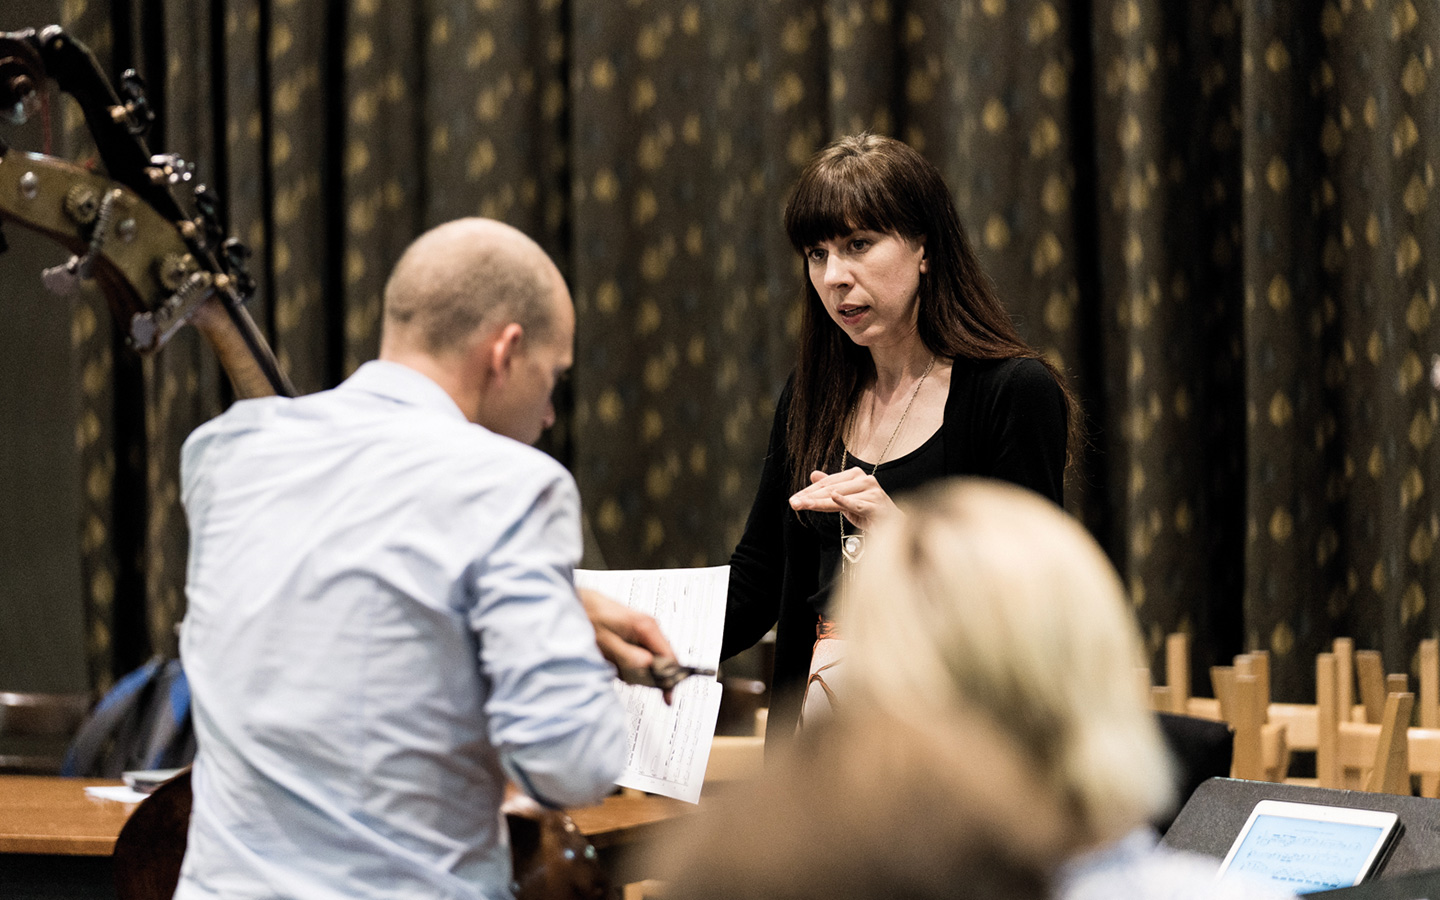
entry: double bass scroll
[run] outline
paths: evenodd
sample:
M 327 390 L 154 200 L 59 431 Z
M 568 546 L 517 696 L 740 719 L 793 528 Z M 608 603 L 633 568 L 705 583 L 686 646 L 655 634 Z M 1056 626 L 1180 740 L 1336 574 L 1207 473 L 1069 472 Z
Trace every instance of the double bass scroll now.
M 199 185 L 183 205 L 176 193 L 194 178 L 190 165 L 174 155 L 151 155 L 143 136 L 153 118 L 140 78 L 127 72 L 124 100 L 115 92 L 91 52 L 54 25 L 41 31 L 0 33 L 0 115 L 21 123 L 38 107 L 38 95 L 49 77 L 79 103 L 106 170 L 104 176 L 55 157 L 19 151 L 0 140 L 0 222 L 12 222 L 51 238 L 72 252 L 69 262 L 46 271 L 42 280 L 54 293 L 70 293 L 80 281 L 96 280 L 134 350 L 155 353 L 184 324 L 194 325 L 214 348 L 239 397 L 296 393 L 244 305 L 255 285 L 244 265 L 249 253 L 236 239 L 225 239 L 214 193 Z

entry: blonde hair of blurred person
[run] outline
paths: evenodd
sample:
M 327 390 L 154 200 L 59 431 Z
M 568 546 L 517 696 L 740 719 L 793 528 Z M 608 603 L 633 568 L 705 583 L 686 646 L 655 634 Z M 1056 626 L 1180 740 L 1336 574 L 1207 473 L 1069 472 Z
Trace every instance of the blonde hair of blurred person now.
M 896 720 L 878 712 L 853 717 L 843 711 L 815 727 L 806 726 L 759 778 L 707 799 L 704 813 L 679 824 L 652 852 L 648 869 L 662 876 L 665 900 L 729 900 L 740 896 L 790 900 L 867 900 L 878 897 L 932 900 L 961 896 L 976 900 L 1041 900 L 1053 896 L 1055 878 L 1077 839 L 1073 813 L 1057 795 L 1031 778 L 1028 755 L 982 714 L 959 708 L 944 711 L 942 728 Z
M 1139 694 L 1134 671 L 1142 662 L 1142 644 L 1122 584 L 1103 552 L 1082 526 L 1049 501 L 1012 485 L 978 479 L 957 479 L 917 492 L 899 504 L 901 512 L 874 530 L 866 555 L 841 592 L 840 621 L 846 643 L 843 699 L 848 703 L 874 706 L 922 730 L 960 707 L 977 706 L 995 720 L 1034 760 L 1034 775 L 1070 803 L 1090 846 L 1117 840 L 1172 804 L 1171 764 L 1156 721 Z

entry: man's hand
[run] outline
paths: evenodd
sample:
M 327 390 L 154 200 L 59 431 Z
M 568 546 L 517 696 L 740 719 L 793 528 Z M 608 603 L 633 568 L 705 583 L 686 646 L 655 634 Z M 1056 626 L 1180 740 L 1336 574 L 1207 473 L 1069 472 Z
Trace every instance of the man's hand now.
M 596 632 L 596 642 L 603 656 L 617 667 L 623 680 L 634 683 L 637 679 L 625 677 L 627 672 L 647 672 L 658 657 L 674 658 L 674 653 L 653 617 L 637 611 L 592 590 L 580 588 L 577 593 Z M 664 691 L 664 699 L 667 704 L 672 703 L 672 691 Z

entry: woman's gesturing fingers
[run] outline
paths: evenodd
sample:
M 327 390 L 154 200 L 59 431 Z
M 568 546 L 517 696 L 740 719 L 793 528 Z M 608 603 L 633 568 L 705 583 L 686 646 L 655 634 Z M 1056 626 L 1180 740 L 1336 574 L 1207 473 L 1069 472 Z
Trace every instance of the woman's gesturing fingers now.
M 818 471 L 811 474 L 812 485 L 792 495 L 789 502 L 794 510 L 828 513 L 841 512 L 857 528 L 866 528 L 879 516 L 895 508 L 893 502 L 874 477 L 856 467 L 830 475 Z

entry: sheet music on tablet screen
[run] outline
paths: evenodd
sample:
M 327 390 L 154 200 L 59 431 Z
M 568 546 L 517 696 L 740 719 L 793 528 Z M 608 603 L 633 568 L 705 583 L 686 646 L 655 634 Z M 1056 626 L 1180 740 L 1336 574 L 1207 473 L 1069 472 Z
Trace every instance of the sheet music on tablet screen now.
M 695 803 L 699 798 L 717 719 L 722 689 L 716 679 L 697 676 L 685 679 L 674 691 L 674 706 L 666 706 L 658 689 L 615 683 L 629 714 L 629 759 L 618 784 Z M 576 586 L 595 590 L 656 619 L 680 663 L 712 669 L 718 666 L 724 623 L 729 567 L 641 570 L 575 570 Z

